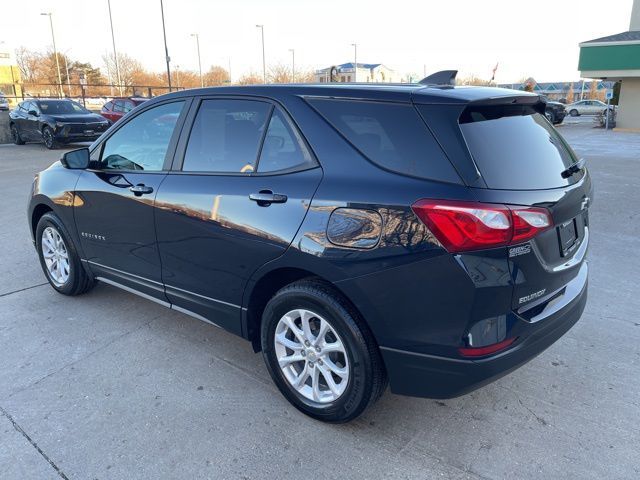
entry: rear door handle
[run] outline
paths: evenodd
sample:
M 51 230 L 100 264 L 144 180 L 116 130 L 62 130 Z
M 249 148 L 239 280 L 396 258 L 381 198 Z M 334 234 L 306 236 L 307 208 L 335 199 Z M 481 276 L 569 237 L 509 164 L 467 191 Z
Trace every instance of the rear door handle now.
M 288 199 L 287 195 L 274 193 L 269 190 L 262 190 L 258 193 L 254 193 L 249 195 L 249 199 L 257 202 L 261 206 L 268 206 L 273 203 L 285 203 Z
M 143 184 L 138 184 L 134 186 L 132 186 L 128 189 L 135 194 L 133 195 L 140 196 L 144 194 L 149 194 L 153 192 L 153 188 L 149 186 L 147 186 Z

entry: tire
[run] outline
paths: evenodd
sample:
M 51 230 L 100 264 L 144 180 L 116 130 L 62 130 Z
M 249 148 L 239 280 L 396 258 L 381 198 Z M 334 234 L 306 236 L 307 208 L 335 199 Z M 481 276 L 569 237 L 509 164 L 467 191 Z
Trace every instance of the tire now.
M 56 214 L 50 212 L 43 215 L 39 221 L 36 230 L 36 246 L 42 269 L 51 286 L 61 294 L 73 296 L 87 292 L 94 286 L 95 282 L 82 266 L 80 258 L 68 232 Z M 66 268 L 62 267 L 62 273 L 54 266 L 49 266 L 47 260 L 52 261 L 50 256 L 52 251 L 51 245 L 59 245 L 57 235 L 62 242 L 63 248 L 58 247 L 53 257 L 58 259 L 52 265 L 65 264 L 63 251 L 66 252 Z
M 57 146 L 53 130 L 48 126 L 45 126 L 42 131 L 43 140 L 46 147 L 46 148 L 51 150 L 56 148 Z
M 552 112 L 546 112 L 545 115 L 548 120 L 551 124 L 555 124 L 555 114 Z
M 575 117 L 579 116 L 579 112 L 575 109 L 571 109 L 569 113 L 571 115 L 569 116 Z
M 17 125 L 13 124 L 11 124 L 10 129 L 11 136 L 13 141 L 15 145 L 24 145 L 25 141 L 21 138 Z
M 387 385 L 387 377 L 378 347 L 370 331 L 347 301 L 331 286 L 318 280 L 304 280 L 290 284 L 278 291 L 268 303 L 262 315 L 261 338 L 263 356 L 269 372 L 276 385 L 288 401 L 299 410 L 312 418 L 331 423 L 345 423 L 357 417 L 380 397 Z M 305 371 L 309 374 L 297 389 L 292 382 L 302 377 Z M 279 359 L 299 358 L 281 368 Z M 302 323 L 303 316 L 310 327 L 306 335 L 303 330 Z M 322 325 L 328 325 L 323 336 L 318 333 Z M 297 328 L 297 333 L 286 326 L 291 324 Z M 329 387 L 330 382 L 326 375 L 331 378 L 335 390 Z M 304 346 L 304 338 L 309 341 L 310 346 Z M 317 391 L 312 387 L 317 384 Z M 317 340 L 317 348 L 313 347 Z

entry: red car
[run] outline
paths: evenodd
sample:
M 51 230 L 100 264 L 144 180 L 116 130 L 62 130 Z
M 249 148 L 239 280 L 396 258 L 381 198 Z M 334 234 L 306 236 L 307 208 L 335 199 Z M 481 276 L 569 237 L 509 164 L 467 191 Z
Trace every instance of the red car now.
M 114 123 L 124 116 L 127 113 L 132 110 L 137 106 L 148 100 L 148 98 L 138 97 L 116 97 L 104 105 L 101 110 L 100 114 L 112 123 Z

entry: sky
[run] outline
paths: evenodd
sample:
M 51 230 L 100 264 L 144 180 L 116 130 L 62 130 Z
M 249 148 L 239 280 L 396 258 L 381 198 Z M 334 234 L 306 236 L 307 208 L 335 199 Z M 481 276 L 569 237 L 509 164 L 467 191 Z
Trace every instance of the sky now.
M 494 65 L 499 64 L 496 76 L 497 83 L 511 83 L 530 76 L 540 82 L 578 80 L 577 66 L 580 42 L 628 30 L 632 0 L 556 0 L 552 1 L 452 0 L 445 1 L 309 0 L 164 0 L 167 39 L 172 68 L 198 70 L 195 39 L 189 34 L 199 33 L 203 71 L 215 64 L 228 68 L 230 58 L 233 81 L 251 71 L 262 74 L 262 55 L 259 25 L 263 23 L 267 64 L 291 64 L 291 49 L 295 49 L 296 69 L 317 69 L 354 60 L 354 48 L 350 45 L 356 42 L 358 63 L 382 63 L 403 75 L 412 74 L 416 77 L 443 69 L 458 69 L 459 77 L 472 75 L 489 79 Z M 88 61 L 104 70 L 102 56 L 113 51 L 106 0 L 1 0 L 4 5 L 0 17 L 0 51 L 10 51 L 20 46 L 41 51 L 52 46 L 48 19 L 40 12 L 52 12 L 57 49 L 80 61 Z M 159 0 L 110 0 L 117 50 L 141 61 L 146 68 L 155 71 L 166 70 Z

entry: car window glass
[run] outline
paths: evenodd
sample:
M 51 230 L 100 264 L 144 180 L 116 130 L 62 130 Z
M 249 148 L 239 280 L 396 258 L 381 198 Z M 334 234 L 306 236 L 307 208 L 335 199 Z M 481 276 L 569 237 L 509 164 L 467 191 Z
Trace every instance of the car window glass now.
M 116 112 L 120 113 L 124 113 L 124 107 L 123 102 L 119 100 L 115 100 L 113 103 L 113 111 Z
M 124 112 L 127 113 L 133 109 L 134 108 L 134 104 L 130 101 L 125 101 L 124 106 Z
M 264 141 L 258 165 L 258 172 L 270 172 L 289 169 L 297 167 L 313 166 L 314 162 L 310 154 L 301 139 L 297 131 L 279 109 L 275 109 L 270 121 Z
M 166 153 L 184 102 L 180 101 L 161 105 L 150 109 L 136 116 L 115 132 L 105 143 L 102 153 L 100 165 L 102 169 L 158 171 L 162 170 Z
M 201 103 L 191 131 L 183 163 L 183 171 L 249 173 L 254 171 L 259 146 L 271 105 L 265 102 L 249 100 L 221 100 L 205 100 Z
M 110 111 L 112 108 L 113 107 L 113 103 L 111 102 L 107 102 L 103 107 L 105 110 Z

